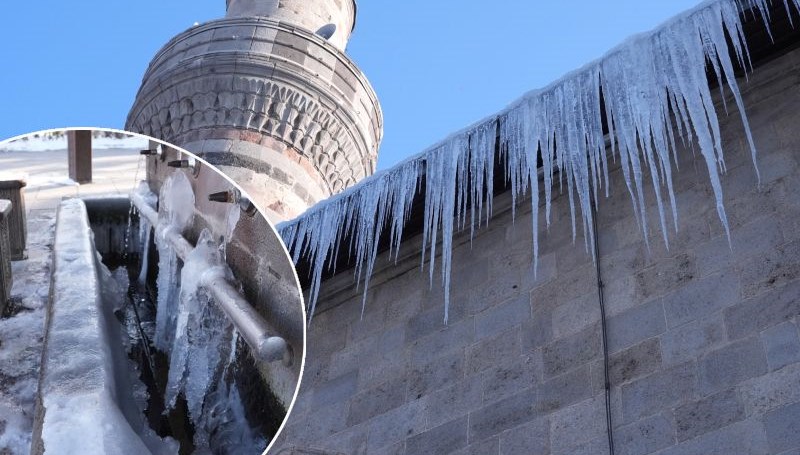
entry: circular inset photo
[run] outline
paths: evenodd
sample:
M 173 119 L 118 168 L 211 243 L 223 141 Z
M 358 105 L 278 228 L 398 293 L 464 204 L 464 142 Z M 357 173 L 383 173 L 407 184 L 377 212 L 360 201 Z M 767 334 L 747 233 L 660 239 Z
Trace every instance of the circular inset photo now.
M 61 129 L 33 133 L 0 142 L 0 387 L 0 414 L 5 422 L 3 436 L 10 453 L 91 453 L 138 454 L 263 453 L 278 434 L 292 406 L 300 382 L 305 350 L 305 315 L 302 295 L 294 267 L 281 239 L 250 198 L 234 182 L 197 156 L 153 138 L 110 129 Z

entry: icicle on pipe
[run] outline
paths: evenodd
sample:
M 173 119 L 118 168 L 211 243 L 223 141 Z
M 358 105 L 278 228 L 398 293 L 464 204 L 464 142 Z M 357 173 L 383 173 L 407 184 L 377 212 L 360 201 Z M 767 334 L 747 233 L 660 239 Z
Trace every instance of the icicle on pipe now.
M 646 234 L 648 223 L 644 194 L 645 184 L 654 187 L 661 231 L 668 248 L 668 224 L 664 206 L 668 204 L 673 220 L 671 228 L 677 230 L 677 210 L 672 183 L 677 137 L 697 143 L 708 170 L 718 215 L 728 237 L 729 230 L 719 177 L 725 166 L 720 129 L 706 73 L 707 60 L 721 87 L 727 82 L 740 114 L 756 172 L 756 152 L 734 71 L 734 62 L 745 68 L 751 66 L 740 17 L 748 9 L 759 15 L 769 30 L 767 0 L 711 0 L 669 21 L 654 31 L 631 38 L 601 58 L 542 89 L 528 93 L 505 110 L 455 134 L 421 154 L 366 179 L 355 186 L 315 206 L 296 219 L 277 226 L 296 263 L 303 257 L 311 264 L 309 315 L 314 315 L 323 270 L 334 265 L 341 241 L 350 237 L 349 253 L 354 255 L 357 283 L 364 279 L 364 306 L 382 229 L 389 227 L 391 252 L 397 256 L 404 227 L 411 211 L 411 203 L 425 177 L 422 261 L 430 247 L 430 277 L 433 281 L 437 239 L 441 229 L 441 263 L 445 300 L 445 323 L 448 316 L 453 227 L 469 228 L 471 236 L 484 219 L 491 217 L 495 139 L 499 130 L 500 149 L 514 205 L 519 197 L 530 192 L 533 212 L 534 271 L 538 260 L 539 173 L 543 174 L 546 222 L 549 227 L 553 182 L 557 171 L 559 189 L 565 183 L 571 211 L 573 241 L 576 235 L 577 209 L 588 252 L 593 254 L 591 200 L 603 186 L 608 197 L 608 161 L 602 123 L 603 114 L 607 120 L 612 160 L 618 159 L 639 226 Z M 784 0 L 786 11 L 800 10 L 800 0 Z M 728 33 L 732 47 L 725 41 Z

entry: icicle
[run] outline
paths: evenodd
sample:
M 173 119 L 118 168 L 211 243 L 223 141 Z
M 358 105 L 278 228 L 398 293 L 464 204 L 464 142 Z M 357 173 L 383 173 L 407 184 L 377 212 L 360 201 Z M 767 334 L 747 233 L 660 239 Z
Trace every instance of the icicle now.
M 195 200 L 191 184 L 183 172 L 173 172 L 166 180 L 162 186 L 159 199 L 161 209 L 165 219 L 156 228 L 155 242 L 159 253 L 159 272 L 157 280 L 158 297 L 157 301 L 156 332 L 153 342 L 158 349 L 166 352 L 170 347 L 174 339 L 174 332 L 178 314 L 177 295 L 178 258 L 169 243 L 165 239 L 165 233 L 169 230 L 176 230 L 180 233 L 189 226 L 192 220 Z M 141 186 L 136 190 L 149 195 L 149 190 Z
M 707 167 L 720 222 L 729 233 L 719 175 L 726 171 L 720 127 L 706 73 L 707 61 L 721 87 L 725 80 L 739 111 L 756 171 L 756 151 L 734 70 L 734 63 L 752 68 L 740 16 L 747 10 L 759 15 L 769 31 L 767 0 L 712 0 L 671 20 L 654 31 L 630 39 L 604 56 L 545 88 L 531 92 L 504 111 L 454 135 L 425 152 L 376 175 L 314 207 L 295 220 L 279 225 L 279 230 L 296 263 L 304 258 L 310 266 L 309 316 L 315 312 L 323 270 L 334 265 L 346 238 L 354 259 L 357 284 L 364 280 L 364 303 L 384 226 L 390 231 L 389 248 L 397 260 L 404 228 L 424 178 L 424 202 L 422 267 L 427 257 L 431 282 L 434 275 L 437 241 L 441 240 L 442 281 L 445 289 L 445 322 L 448 316 L 452 239 L 456 226 L 465 230 L 468 216 L 471 238 L 485 211 L 487 224 L 491 214 L 496 138 L 499 131 L 499 162 L 503 164 L 512 199 L 512 217 L 518 199 L 530 191 L 533 216 L 533 252 L 534 270 L 538 260 L 539 160 L 542 164 L 546 224 L 549 228 L 555 171 L 561 191 L 565 181 L 570 207 L 573 241 L 577 235 L 578 209 L 586 249 L 594 256 L 592 205 L 603 185 L 609 195 L 608 161 L 602 119 L 606 119 L 612 160 L 618 159 L 636 220 L 649 250 L 648 208 L 645 202 L 646 172 L 655 195 L 661 233 L 667 248 L 669 240 L 663 192 L 665 187 L 675 231 L 679 223 L 672 178 L 674 164 L 677 170 L 676 132 L 686 146 L 697 144 Z M 788 12 L 800 9 L 800 0 L 783 0 Z

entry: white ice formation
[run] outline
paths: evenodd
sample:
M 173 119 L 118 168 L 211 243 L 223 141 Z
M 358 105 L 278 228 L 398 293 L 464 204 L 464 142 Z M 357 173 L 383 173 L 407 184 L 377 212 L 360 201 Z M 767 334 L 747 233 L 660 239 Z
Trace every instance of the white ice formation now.
M 181 233 L 191 224 L 195 199 L 191 184 L 185 174 L 181 172 L 173 172 L 166 180 L 161 188 L 160 195 L 158 199 L 161 203 L 160 211 L 165 219 L 159 222 L 156 232 L 155 243 L 159 253 L 157 285 L 158 293 L 156 320 L 156 328 L 154 344 L 158 349 L 167 352 L 173 345 L 177 313 L 179 282 L 177 281 L 178 273 L 178 256 L 166 238 L 167 230 L 173 230 Z
M 618 158 L 640 227 L 646 233 L 648 222 L 644 198 L 645 175 L 648 171 L 657 199 L 660 226 L 666 243 L 669 223 L 663 206 L 669 205 L 673 227 L 677 230 L 677 209 L 672 186 L 673 162 L 677 163 L 676 139 L 696 143 L 707 166 L 719 217 L 727 234 L 728 228 L 719 178 L 725 167 L 720 129 L 706 72 L 707 60 L 720 86 L 727 85 L 738 108 L 755 166 L 756 152 L 734 71 L 735 63 L 747 69 L 750 65 L 741 17 L 749 12 L 759 16 L 769 29 L 768 0 L 710 0 L 674 18 L 652 32 L 633 37 L 604 56 L 544 88 L 530 92 L 503 111 L 457 133 L 419 155 L 369 178 L 312 208 L 298 218 L 277 226 L 296 263 L 303 256 L 311 266 L 309 314 L 314 315 L 323 270 L 335 263 L 341 242 L 350 239 L 349 252 L 355 257 L 357 281 L 364 280 L 364 297 L 377 255 L 380 234 L 385 225 L 390 230 L 390 248 L 396 255 L 414 197 L 424 180 L 423 262 L 430 247 L 430 273 L 433 280 L 437 239 L 441 228 L 441 272 L 445 293 L 445 322 L 449 306 L 450 265 L 454 230 L 469 227 L 470 233 L 491 216 L 496 134 L 513 200 L 530 193 L 533 213 L 533 253 L 535 270 L 538 256 L 539 172 L 543 174 L 545 217 L 549 226 L 553 180 L 557 177 L 560 190 L 565 181 L 572 217 L 573 241 L 576 233 L 576 205 L 580 212 L 580 224 L 592 252 L 592 200 L 604 186 L 608 197 L 608 159 L 605 140 L 611 141 L 611 160 Z M 800 10 L 800 0 L 783 0 L 787 11 Z M 602 117 L 608 120 L 608 139 L 604 135 Z
M 166 236 L 171 231 L 181 234 L 191 225 L 194 214 L 195 197 L 190 182 L 183 172 L 174 172 L 166 179 L 157 200 L 144 183 L 135 191 L 152 206 L 159 200 L 159 224 L 155 229 L 154 240 L 159 253 L 159 264 L 157 282 L 158 295 L 154 344 L 160 350 L 168 354 L 170 361 L 164 403 L 173 408 L 180 393 L 186 398 L 190 418 L 195 428 L 194 442 L 198 454 L 222 448 L 231 452 L 256 453 L 266 447 L 266 441 L 252 430 L 247 422 L 236 382 L 230 383 L 230 370 L 236 359 L 236 343 L 239 337 L 231 322 L 213 302 L 211 296 L 200 284 L 201 279 L 211 274 L 220 274 L 232 281 L 233 276 L 225 261 L 225 247 L 238 223 L 240 208 L 233 204 L 220 227 L 225 235 L 203 229 L 194 248 L 184 259 L 180 268 L 178 256 Z M 140 217 L 141 238 L 146 239 L 151 228 L 144 217 Z M 218 245 L 214 239 L 223 238 L 223 245 Z

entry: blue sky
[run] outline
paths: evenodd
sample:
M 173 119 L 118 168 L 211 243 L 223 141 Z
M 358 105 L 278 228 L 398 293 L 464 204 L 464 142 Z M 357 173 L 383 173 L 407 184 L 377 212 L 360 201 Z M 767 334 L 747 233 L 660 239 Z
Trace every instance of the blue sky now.
M 379 156 L 379 168 L 384 168 L 421 151 L 451 133 L 497 111 L 527 91 L 543 86 L 600 56 L 632 34 L 647 31 L 672 16 L 696 5 L 698 0 L 567 0 L 544 2 L 529 0 L 403 0 L 359 0 L 359 18 L 347 52 L 372 82 L 384 109 L 385 133 Z M 69 126 L 122 127 L 149 60 L 168 39 L 197 22 L 203 22 L 224 16 L 225 0 L 139 0 L 134 2 L 41 0 L 32 2 L 14 1 L 4 6 L 4 25 L 0 29 L 0 107 L 0 139 L 41 129 Z

